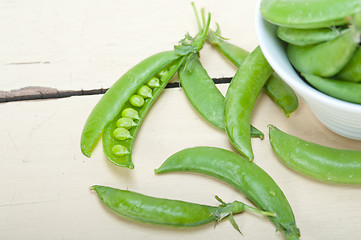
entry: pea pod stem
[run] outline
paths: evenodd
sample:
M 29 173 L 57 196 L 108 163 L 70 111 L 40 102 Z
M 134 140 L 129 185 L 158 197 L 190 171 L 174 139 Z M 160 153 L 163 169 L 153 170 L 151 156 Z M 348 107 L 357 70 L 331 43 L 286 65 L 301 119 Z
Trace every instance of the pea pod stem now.
M 181 150 L 168 158 L 159 168 L 155 169 L 155 173 L 159 174 L 171 172 L 191 172 L 205 174 L 216 178 L 226 182 L 241 192 L 261 210 L 273 212 L 277 215 L 269 218 L 277 227 L 278 230 L 282 231 L 287 239 L 298 239 L 299 235 L 299 231 L 296 225 L 292 210 L 285 196 L 282 191 L 272 178 L 268 174 L 255 164 L 238 154 L 224 149 L 212 147 L 195 147 Z
M 331 183 L 352 184 L 361 185 L 361 151 L 340 149 L 332 148 L 324 146 L 304 140 L 286 133 L 280 130 L 273 125 L 269 125 L 269 140 L 274 151 L 280 160 L 287 166 L 295 171 L 312 178 L 318 180 Z
M 95 185 L 90 188 L 97 193 L 100 199 L 106 206 L 119 215 L 129 219 L 141 222 L 176 227 L 194 227 L 206 224 L 214 221 L 218 222 L 225 218 L 229 218 L 235 228 L 239 231 L 239 229 L 233 218 L 233 214 L 241 213 L 247 211 L 271 217 L 276 215 L 272 212 L 262 211 L 256 208 L 247 205 L 241 202 L 237 201 L 230 203 L 225 203 L 216 195 L 216 199 L 222 203 L 217 207 L 193 203 L 177 200 L 153 197 L 134 192 L 127 190 L 123 190 L 99 185 Z

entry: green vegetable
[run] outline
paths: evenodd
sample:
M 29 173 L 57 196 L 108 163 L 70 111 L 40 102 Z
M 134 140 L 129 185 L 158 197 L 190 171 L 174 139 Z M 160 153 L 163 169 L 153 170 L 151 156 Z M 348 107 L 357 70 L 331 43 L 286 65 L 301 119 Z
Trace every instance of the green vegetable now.
M 349 17 L 356 13 L 361 12 L 361 2 L 358 0 L 262 0 L 260 8 L 261 13 L 266 20 L 276 25 L 295 28 L 318 28 L 342 25 L 349 22 Z
M 272 148 L 282 162 L 295 171 L 312 178 L 326 182 L 342 183 L 347 184 L 361 184 L 361 151 L 338 149 L 328 147 L 309 142 L 283 132 L 270 124 L 269 129 L 269 137 Z
M 220 198 L 216 197 L 216 198 L 221 204 L 217 207 L 175 200 L 161 198 L 157 198 L 126 190 L 122 190 L 104 186 L 96 185 L 91 187 L 92 190 L 96 191 L 100 199 L 106 206 L 119 215 L 126 218 L 140 222 L 177 227 L 193 227 L 203 225 L 214 221 L 218 222 L 223 219 L 228 218 L 236 230 L 240 231 L 232 215 L 245 211 L 248 211 L 267 216 L 274 216 L 274 213 L 269 212 L 265 212 L 247 205 L 241 202 L 237 201 L 230 203 L 224 203 Z
M 291 208 L 285 196 L 282 191 L 271 177 L 264 171 L 254 163 L 249 161 L 245 158 L 233 152 L 223 149 L 212 147 L 195 147 L 182 150 L 169 157 L 159 168 L 154 171 L 158 174 L 178 171 L 185 172 L 192 172 L 204 174 L 220 179 L 228 183 L 244 194 L 251 201 L 259 208 L 265 211 L 275 212 L 276 216 L 268 218 L 277 226 L 277 230 L 281 230 L 287 239 L 298 239 L 300 234 L 295 222 L 294 216 Z
M 264 85 L 264 89 L 271 98 L 283 111 L 286 116 L 289 117 L 291 113 L 297 109 L 298 105 L 298 100 L 296 95 L 292 89 L 274 72 L 273 73 Z M 228 59 L 236 66 L 239 68 L 250 53 L 243 49 L 224 40 L 220 35 L 220 31 L 219 26 L 216 32 L 210 30 L 208 33 L 208 37 L 207 40 L 213 45 Z
M 225 110 L 224 112 L 226 132 L 232 143 L 240 152 L 250 160 L 254 159 L 251 143 L 250 127 L 250 123 L 252 111 L 257 98 L 262 88 L 272 73 L 272 68 L 264 57 L 260 47 L 257 47 L 245 60 L 236 73 L 231 82 L 227 91 L 225 99 Z

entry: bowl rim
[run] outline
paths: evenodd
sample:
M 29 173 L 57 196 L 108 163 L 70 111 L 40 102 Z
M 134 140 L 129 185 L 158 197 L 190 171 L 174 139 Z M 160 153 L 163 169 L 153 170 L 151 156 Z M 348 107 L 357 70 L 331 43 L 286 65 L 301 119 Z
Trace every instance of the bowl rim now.
M 356 112 L 361 114 L 361 105 L 359 104 L 347 102 L 330 96 L 319 91 L 314 88 L 306 83 L 297 73 L 292 67 L 291 63 L 289 63 L 293 70 L 292 74 L 289 73 L 289 71 L 285 70 L 287 68 L 282 67 L 278 64 L 276 59 L 273 57 L 271 49 L 268 48 L 266 42 L 271 40 L 270 39 L 266 30 L 266 29 L 274 25 L 264 19 L 260 11 L 261 0 L 258 0 L 255 11 L 255 25 L 256 33 L 260 47 L 265 57 L 276 73 L 308 103 L 308 99 L 312 99 L 314 101 L 319 102 L 325 105 L 332 106 L 332 108 L 339 109 L 343 111 Z M 302 81 L 294 81 L 294 74 Z

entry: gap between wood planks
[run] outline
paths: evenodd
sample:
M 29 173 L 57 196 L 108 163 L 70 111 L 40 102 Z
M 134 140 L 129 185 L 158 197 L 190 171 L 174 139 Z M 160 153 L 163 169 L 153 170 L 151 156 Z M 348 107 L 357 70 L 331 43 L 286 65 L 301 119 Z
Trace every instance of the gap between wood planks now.
M 55 88 L 30 86 L 31 87 L 26 87 L 14 90 L 8 91 L 0 91 L 0 103 L 19 101 L 34 100 L 48 99 L 61 98 L 76 96 L 103 94 L 109 89 L 105 88 L 86 90 L 59 90 Z M 213 81 L 217 84 L 230 83 L 231 78 L 214 78 Z M 179 82 L 173 82 L 167 84 L 166 88 L 175 88 L 179 87 Z

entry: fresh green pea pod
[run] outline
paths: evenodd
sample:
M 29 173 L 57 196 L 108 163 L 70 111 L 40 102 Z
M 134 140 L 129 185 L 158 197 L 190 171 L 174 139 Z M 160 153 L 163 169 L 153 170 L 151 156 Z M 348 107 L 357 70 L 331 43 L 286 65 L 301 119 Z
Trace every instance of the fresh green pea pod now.
M 303 47 L 290 44 L 288 44 L 287 51 L 288 58 L 297 71 L 312 74 L 323 77 L 330 77 L 336 74 L 344 67 L 354 54 L 360 40 L 360 33 L 351 29 L 338 37 L 327 42 Z
M 361 4 L 360 0 L 262 0 L 261 2 L 260 9 L 261 13 L 266 20 L 276 25 L 295 28 L 303 28 L 308 29 L 342 25 L 349 22 L 348 18 L 356 13 L 361 12 Z
M 124 140 L 120 140 L 114 137 L 112 133 L 117 129 L 117 124 L 118 120 L 122 118 L 122 113 L 119 113 L 113 120 L 109 122 L 104 129 L 102 140 L 103 146 L 103 150 L 108 160 L 109 160 L 117 166 L 126 167 L 133 169 L 134 167 L 131 154 L 121 154 L 120 155 L 113 151 L 113 146 L 117 145 L 121 145 L 127 148 L 130 153 L 132 152 L 132 147 L 137 133 L 147 113 L 154 102 L 160 94 L 174 74 L 175 74 L 182 63 L 185 57 L 183 57 L 178 59 L 169 66 L 165 67 L 170 70 L 164 75 L 166 80 L 160 83 L 160 86 L 154 89 L 152 94 L 152 98 L 147 99 L 142 107 L 136 109 L 138 112 L 139 119 L 136 125 L 129 129 L 130 135 L 133 137 Z M 133 107 L 129 102 L 124 104 L 124 108 Z
M 207 26 L 198 33 L 194 39 L 190 35 L 186 35 L 185 39 L 181 40 L 180 45 L 174 46 L 174 52 L 179 58 L 173 61 L 162 69 L 161 69 L 152 76 L 150 76 L 142 82 L 134 92 L 135 93 L 146 87 L 145 83 L 149 85 L 149 81 L 156 77 L 161 80 L 157 82 L 161 85 L 152 89 L 148 88 L 147 91 L 153 91 L 146 99 L 138 95 L 131 95 L 131 98 L 120 107 L 124 110 L 117 115 L 105 126 L 102 139 L 103 145 L 103 150 L 108 160 L 118 166 L 127 167 L 133 170 L 134 166 L 132 160 L 132 148 L 135 137 L 144 119 L 152 104 L 157 98 L 172 77 L 178 70 L 184 60 L 199 52 L 203 46 L 206 38 L 210 22 L 210 14 L 208 14 Z M 136 126 L 128 129 L 131 137 L 124 139 L 115 137 L 113 133 L 117 126 L 118 120 L 125 116 L 123 114 L 125 110 L 132 110 L 135 114 L 138 121 Z M 140 104 L 132 98 L 136 96 L 143 99 L 144 103 Z M 114 146 L 124 146 L 128 151 L 118 151 L 119 147 L 114 150 Z
M 186 60 L 182 65 L 178 71 L 180 83 L 187 97 L 191 103 L 194 108 L 209 122 L 213 125 L 222 130 L 226 129 L 225 128 L 224 121 L 224 111 L 225 99 L 221 92 L 218 89 L 201 64 L 197 55 L 193 55 Z M 251 125 L 251 133 L 252 137 L 258 137 L 262 139 L 264 138 L 264 134 L 262 132 Z
M 361 47 L 358 47 L 358 48 L 355 53 L 350 60 L 341 71 L 337 74 L 336 78 L 342 80 L 354 82 L 361 82 Z
M 90 114 L 83 128 L 81 139 L 81 151 L 85 156 L 90 157 L 91 153 L 97 142 L 105 126 L 118 115 L 123 106 L 139 87 L 144 84 L 154 75 L 162 69 L 170 64 L 180 57 L 172 51 L 166 51 L 154 55 L 142 61 L 132 68 L 126 73 L 116 82 L 113 85 L 103 96 L 93 109 Z
M 305 46 L 314 44 L 318 44 L 324 42 L 334 39 L 342 34 L 347 29 L 345 28 L 341 29 L 337 28 L 332 28 L 310 29 L 299 29 L 279 26 L 277 29 L 276 33 L 279 38 L 284 41 L 291 44 L 298 46 Z
M 236 230 L 240 231 L 232 215 L 247 211 L 267 216 L 274 217 L 275 213 L 262 211 L 256 208 L 247 205 L 241 202 L 237 201 L 230 203 L 226 203 L 216 196 L 216 199 L 221 203 L 218 207 L 193 203 L 177 200 L 153 197 L 126 190 L 117 189 L 104 186 L 96 185 L 91 187 L 92 190 L 96 191 L 100 199 L 106 206 L 119 215 L 125 218 L 145 223 L 176 227 L 194 227 L 206 224 L 215 221 L 217 223 L 223 219 L 228 218 Z
M 361 104 L 361 83 L 348 82 L 341 80 L 332 79 L 324 78 L 317 76 L 311 74 L 301 73 L 309 83 L 314 87 L 320 91 L 330 96 L 346 101 L 353 103 Z
M 249 161 L 240 155 L 224 149 L 212 147 L 196 147 L 184 149 L 178 152 L 169 157 L 160 167 L 154 171 L 158 174 L 172 172 L 192 172 L 204 174 L 214 177 L 226 182 L 241 192 L 261 210 L 273 212 L 277 215 L 269 218 L 284 235 L 288 239 L 298 239 L 300 235 L 299 230 L 296 225 L 292 209 L 283 192 L 271 177 L 263 170 L 254 163 Z
M 269 140 L 274 151 L 282 162 L 292 169 L 302 174 L 321 181 L 346 184 L 354 184 L 361 185 L 361 151 L 340 149 L 331 148 L 310 142 L 288 134 L 280 130 L 274 126 L 270 125 L 269 128 Z
M 297 109 L 298 105 L 298 99 L 296 95 L 292 89 L 274 72 L 267 81 L 264 87 L 264 89 L 271 98 L 283 111 L 286 116 L 289 117 L 291 113 Z M 237 67 L 240 67 L 246 58 L 249 54 L 249 52 L 239 47 L 228 42 L 223 40 L 220 36 L 220 31 L 218 27 L 216 32 L 210 30 L 208 33 L 208 37 L 207 40 L 213 45 L 228 59 Z
M 251 144 L 250 125 L 251 116 L 254 105 L 261 90 L 273 71 L 271 67 L 265 58 L 259 46 L 245 59 L 245 60 L 236 73 L 231 82 L 227 91 L 225 99 L 225 107 L 224 116 L 226 132 L 232 143 L 242 154 L 252 161 L 254 157 Z

